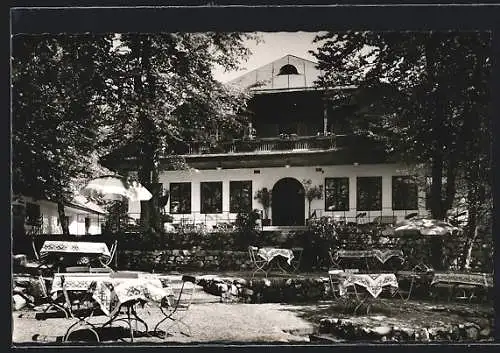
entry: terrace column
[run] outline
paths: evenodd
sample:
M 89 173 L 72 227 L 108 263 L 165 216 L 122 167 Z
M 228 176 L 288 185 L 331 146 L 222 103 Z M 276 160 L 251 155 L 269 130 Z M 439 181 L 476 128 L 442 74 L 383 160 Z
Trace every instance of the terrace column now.
M 222 215 L 220 215 L 220 217 L 227 218 L 229 217 L 230 203 L 230 191 L 229 180 L 223 180 L 222 187 Z M 226 221 L 230 221 L 227 219 L 223 220 Z
M 392 215 L 392 175 L 387 175 L 382 177 L 382 210 L 383 214 L 387 214 L 391 213 Z
M 201 204 L 201 200 L 200 183 L 196 177 L 191 183 L 191 213 L 193 218 L 193 222 L 197 221 L 196 220 L 195 218 L 200 218 Z
M 357 204 L 357 183 L 356 176 L 353 176 L 349 177 L 349 213 L 354 210 L 354 214 L 349 214 L 346 216 L 350 217 L 353 216 L 353 218 L 356 214 Z

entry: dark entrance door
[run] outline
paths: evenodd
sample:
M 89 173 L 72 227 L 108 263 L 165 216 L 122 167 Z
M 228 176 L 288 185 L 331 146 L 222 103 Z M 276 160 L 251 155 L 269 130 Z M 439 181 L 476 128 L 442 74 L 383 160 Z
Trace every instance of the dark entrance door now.
M 272 225 L 282 225 L 287 226 L 300 225 L 298 226 L 304 225 L 305 217 L 305 208 L 304 189 L 301 183 L 297 180 L 293 178 L 285 178 L 278 181 L 274 186 L 272 192 Z

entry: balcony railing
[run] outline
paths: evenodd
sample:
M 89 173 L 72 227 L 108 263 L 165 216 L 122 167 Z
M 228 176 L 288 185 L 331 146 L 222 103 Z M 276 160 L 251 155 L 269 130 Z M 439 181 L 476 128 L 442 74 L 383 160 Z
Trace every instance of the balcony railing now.
M 220 154 L 245 153 L 268 153 L 288 151 L 299 151 L 328 150 L 340 147 L 345 147 L 350 144 L 351 136 L 346 135 L 312 136 L 299 136 L 293 135 L 283 135 L 279 137 L 236 139 L 232 141 L 213 143 L 193 142 L 178 151 L 179 154 L 190 155 Z

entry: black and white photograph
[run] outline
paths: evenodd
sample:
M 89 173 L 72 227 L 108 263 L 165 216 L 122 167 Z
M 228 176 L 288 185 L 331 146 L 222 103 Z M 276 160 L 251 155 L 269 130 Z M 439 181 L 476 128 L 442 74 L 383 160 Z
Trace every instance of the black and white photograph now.
M 110 31 L 13 33 L 10 40 L 11 120 L 11 286 L 12 346 L 67 346 L 252 344 L 315 345 L 417 343 L 472 343 L 495 342 L 494 288 L 492 79 L 494 51 L 492 31 L 465 29 L 412 30 L 330 29 L 326 25 L 323 30 L 181 31 Z

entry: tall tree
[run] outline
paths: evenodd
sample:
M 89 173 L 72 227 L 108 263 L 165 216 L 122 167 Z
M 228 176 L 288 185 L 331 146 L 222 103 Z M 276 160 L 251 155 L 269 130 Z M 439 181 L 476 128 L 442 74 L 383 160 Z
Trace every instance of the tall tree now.
M 102 115 L 99 108 L 105 100 L 106 92 L 110 90 L 105 80 L 113 63 L 109 61 L 112 44 L 110 36 L 102 35 L 98 36 L 84 35 L 75 36 L 61 35 L 41 35 L 37 36 L 17 35 L 12 38 L 12 60 L 13 156 L 13 192 L 39 198 L 44 198 L 57 202 L 60 221 L 64 234 L 69 234 L 68 225 L 65 220 L 64 204 L 73 198 L 75 179 L 89 178 L 97 166 L 95 153 L 100 136 L 98 130 Z
M 360 88 L 352 94 L 332 90 L 332 100 L 348 99 L 357 103 L 358 108 L 353 114 L 355 130 L 386 144 L 389 151 L 394 152 L 408 161 L 429 164 L 432 178 L 430 208 L 433 217 L 443 219 L 456 200 L 458 179 L 465 179 L 469 212 L 468 234 L 472 234 L 477 224 L 477 207 L 492 197 L 488 193 L 491 182 L 490 148 L 491 144 L 488 110 L 491 61 L 491 34 L 487 32 L 351 32 L 340 34 L 329 33 L 318 37 L 314 40 L 323 44 L 313 55 L 319 60 L 319 68 L 324 71 L 318 83 L 328 89 L 340 85 L 352 84 Z
M 115 120 L 111 125 L 115 127 L 114 132 L 109 135 L 108 144 L 116 148 L 133 143 L 138 146 L 134 151 L 138 161 L 138 179 L 142 184 L 151 189 L 154 197 L 141 205 L 141 219 L 144 226 L 159 228 L 158 199 L 160 195 L 157 187 L 160 161 L 161 157 L 176 156 L 176 146 L 194 140 L 210 140 L 238 130 L 245 122 L 245 115 L 240 113 L 245 110 L 247 94 L 226 86 L 215 80 L 212 69 L 217 65 L 227 70 L 237 68 L 239 63 L 247 57 L 249 51 L 245 46 L 245 40 L 257 39 L 254 35 L 233 33 L 166 33 L 164 34 L 128 34 L 120 36 L 119 75 L 113 78 L 113 84 L 116 88 L 117 104 L 113 107 Z

